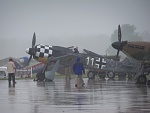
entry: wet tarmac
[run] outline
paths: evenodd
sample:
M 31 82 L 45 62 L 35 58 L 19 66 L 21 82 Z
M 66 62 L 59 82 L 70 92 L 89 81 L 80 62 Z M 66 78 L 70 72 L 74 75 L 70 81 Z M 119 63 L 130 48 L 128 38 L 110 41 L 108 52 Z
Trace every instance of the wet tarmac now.
M 96 79 L 94 80 L 84 79 L 85 83 L 84 87 L 74 87 L 75 79 L 68 80 L 62 79 L 56 79 L 52 82 L 34 82 L 31 80 L 17 80 L 17 83 L 14 89 L 13 87 L 9 88 L 7 80 L 0 80 L 0 113 L 150 113 L 150 87 L 143 85 L 135 85 L 134 81 L 130 81 L 124 80 L 125 81 L 111 80 L 100 80 Z

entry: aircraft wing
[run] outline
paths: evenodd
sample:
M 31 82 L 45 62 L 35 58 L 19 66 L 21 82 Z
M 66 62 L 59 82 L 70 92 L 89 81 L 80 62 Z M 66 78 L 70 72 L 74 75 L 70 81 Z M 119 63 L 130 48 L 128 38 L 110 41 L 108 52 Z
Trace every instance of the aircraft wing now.
M 84 58 L 85 60 L 86 56 L 85 54 L 81 54 L 69 53 L 69 54 L 57 57 L 50 57 L 49 59 L 49 63 L 55 61 L 57 61 L 59 59 L 60 60 L 60 64 L 63 65 L 67 66 L 73 64 L 73 63 L 77 61 L 76 60 L 79 56 L 80 58 L 82 63 L 86 62 L 85 61 Z
M 112 60 L 104 57 L 102 57 L 99 55 L 95 55 L 91 52 L 87 51 L 86 53 L 69 53 L 66 55 L 61 56 L 57 57 L 50 57 L 48 63 L 50 64 L 52 62 L 56 62 L 59 58 L 60 62 L 60 66 L 68 67 L 72 67 L 74 63 L 75 63 L 77 58 L 80 57 L 81 62 L 83 63 L 86 69 L 100 69 L 108 71 L 111 70 L 109 71 L 114 71 L 114 70 L 122 72 L 126 72 L 126 71 L 130 72 L 134 71 L 133 72 L 136 70 L 132 70 L 136 68 L 138 69 L 139 66 L 135 65 L 138 63 L 133 62 L 128 59 L 125 59 L 125 60 L 121 62 Z
M 50 57 L 48 63 L 50 64 L 52 62 L 56 62 L 59 58 L 60 62 L 60 66 L 65 67 L 72 67 L 74 63 L 75 63 L 77 58 L 80 57 L 81 62 L 83 63 L 86 69 L 100 69 L 108 71 L 112 71 L 129 72 L 135 72 L 136 69 L 137 71 L 139 66 L 138 64 L 134 62 L 129 59 L 126 59 L 121 62 L 112 60 L 104 57 L 100 55 L 97 55 L 92 52 L 87 50 L 87 51 L 84 52 L 86 53 L 69 53 L 66 55 L 61 56 L 57 57 Z
M 100 55 L 91 51 L 84 49 L 82 50 L 87 54 L 91 56 L 98 57 L 104 57 Z
M 108 55 L 100 55 L 91 51 L 84 49 L 82 50 L 87 54 L 91 56 L 103 58 L 112 59 L 116 61 L 120 61 L 120 56 L 112 55 L 106 56 Z
M 59 58 L 60 62 L 60 65 L 67 66 L 68 66 L 72 67 L 74 63 L 75 63 L 77 58 L 80 57 L 81 62 L 84 64 L 85 68 L 94 68 L 101 69 L 103 64 L 104 66 L 106 63 L 102 57 L 95 57 L 88 54 L 80 53 L 67 53 L 69 54 L 57 57 L 50 57 L 48 63 L 55 61 L 57 61 Z
M 104 70 L 114 71 L 119 72 L 134 72 L 138 71 L 138 70 L 140 66 L 139 62 L 131 61 L 132 60 L 125 58 L 127 59 L 125 59 L 122 61 L 114 61 L 109 59 L 105 59 L 106 63 L 107 62 L 105 66 L 106 67 L 101 68 Z

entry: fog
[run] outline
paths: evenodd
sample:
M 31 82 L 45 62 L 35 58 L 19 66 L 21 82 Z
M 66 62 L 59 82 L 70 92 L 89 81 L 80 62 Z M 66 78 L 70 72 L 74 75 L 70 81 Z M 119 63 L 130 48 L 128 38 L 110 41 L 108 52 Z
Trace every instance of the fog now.
M 118 24 L 132 24 L 136 26 L 138 32 L 143 32 L 147 31 L 150 32 L 150 12 L 149 14 L 150 8 L 150 0 L 0 0 L 0 45 L 0 59 L 8 57 L 13 57 L 18 58 L 22 56 L 30 56 L 25 53 L 25 49 L 32 46 L 31 45 L 32 38 L 34 31 L 36 34 L 37 41 L 36 44 L 57 45 L 67 47 L 72 46 L 76 46 L 87 49 L 91 50 L 99 54 L 106 54 L 105 49 L 111 44 L 110 39 L 111 35 L 117 28 Z

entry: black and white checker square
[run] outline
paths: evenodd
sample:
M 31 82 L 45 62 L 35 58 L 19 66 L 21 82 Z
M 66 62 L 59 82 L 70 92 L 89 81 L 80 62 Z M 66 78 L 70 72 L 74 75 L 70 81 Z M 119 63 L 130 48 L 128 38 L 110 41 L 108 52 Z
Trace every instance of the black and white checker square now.
M 52 49 L 51 51 L 52 46 L 44 45 L 37 45 L 36 50 L 36 56 L 39 57 L 46 57 L 46 58 L 52 55 Z

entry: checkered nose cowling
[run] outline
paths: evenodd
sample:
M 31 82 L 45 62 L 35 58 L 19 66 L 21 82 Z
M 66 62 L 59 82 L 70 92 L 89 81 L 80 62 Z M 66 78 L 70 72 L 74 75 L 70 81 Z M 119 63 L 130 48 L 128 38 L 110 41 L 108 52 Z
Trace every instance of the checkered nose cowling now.
M 51 56 L 52 56 L 52 46 L 44 45 L 38 44 L 40 45 L 35 46 L 35 55 L 36 57 L 47 58 Z

